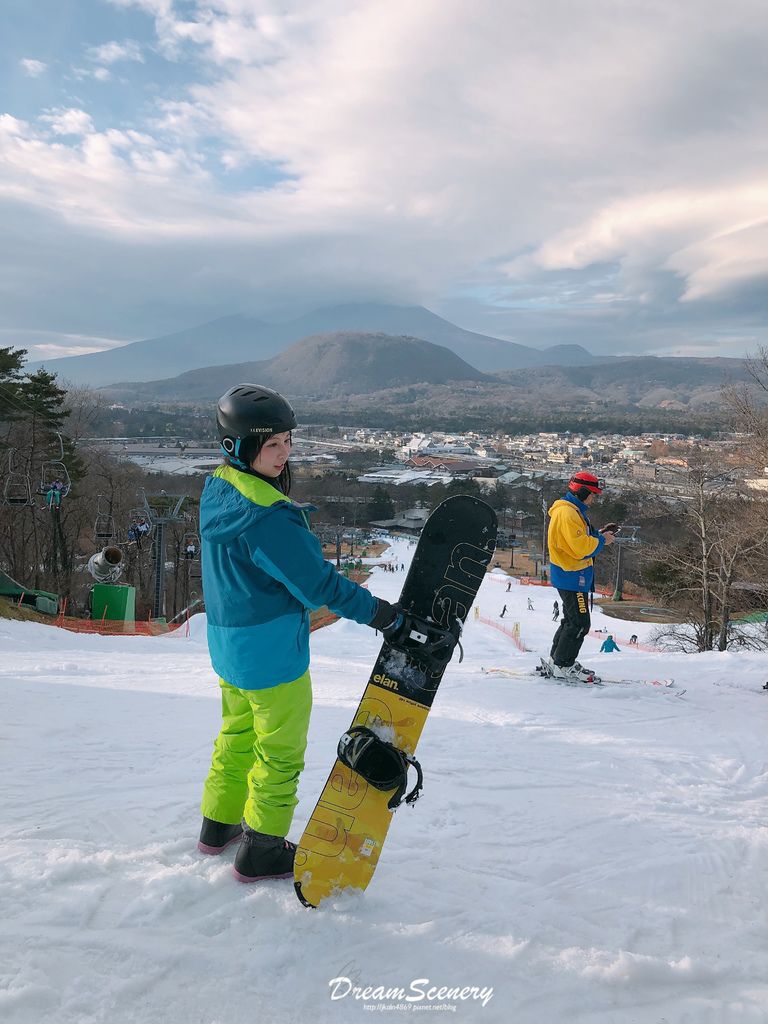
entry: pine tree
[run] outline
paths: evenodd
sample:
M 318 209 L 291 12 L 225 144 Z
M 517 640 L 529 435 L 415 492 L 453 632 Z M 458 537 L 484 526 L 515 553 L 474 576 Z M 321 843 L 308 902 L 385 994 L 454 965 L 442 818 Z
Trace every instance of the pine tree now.
M 390 519 L 394 516 L 394 504 L 391 498 L 385 489 L 381 486 L 377 486 L 367 506 L 366 513 L 368 521 L 374 521 Z
M 12 423 L 20 417 L 24 407 L 21 400 L 21 377 L 26 351 L 22 349 L 15 349 L 11 347 L 0 347 L 0 424 L 6 425 Z
M 20 391 L 24 404 L 24 416 L 30 430 L 31 466 L 38 475 L 43 463 L 60 459 L 65 463 L 71 482 L 80 479 L 85 475 L 85 467 L 77 455 L 73 443 L 65 434 L 64 426 L 71 412 L 66 406 L 67 390 L 58 385 L 56 375 L 40 369 L 21 382 Z

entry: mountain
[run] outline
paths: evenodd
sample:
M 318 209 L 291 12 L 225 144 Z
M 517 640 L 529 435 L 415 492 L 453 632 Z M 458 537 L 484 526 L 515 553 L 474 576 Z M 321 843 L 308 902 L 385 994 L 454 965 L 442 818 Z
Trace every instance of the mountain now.
M 29 364 L 28 369 L 32 371 L 42 366 L 69 382 L 97 386 L 119 379 L 144 379 L 174 376 L 187 369 L 206 366 L 217 360 L 236 362 L 255 359 L 268 359 L 283 348 L 282 342 L 271 334 L 271 325 L 256 319 L 240 315 L 232 315 L 168 335 L 135 342 L 116 348 L 86 355 L 47 360 Z
M 42 366 L 67 381 L 98 386 L 119 380 L 154 381 L 206 366 L 232 364 L 270 359 L 300 339 L 314 335 L 339 332 L 374 333 L 419 338 L 450 350 L 482 371 L 510 370 L 561 362 L 567 365 L 581 365 L 601 361 L 579 345 L 561 345 L 542 350 L 464 330 L 422 307 L 362 303 L 323 308 L 287 322 L 272 323 L 242 315 L 232 315 L 168 335 L 135 342 L 102 352 L 28 364 L 31 371 Z
M 421 306 L 403 306 L 368 303 L 335 306 L 316 310 L 285 325 L 299 337 L 320 333 L 342 331 L 375 332 L 389 335 L 415 337 L 446 347 L 483 372 L 546 365 L 563 357 L 575 365 L 600 360 L 578 345 L 555 346 L 546 350 L 539 350 L 518 343 L 499 339 L 463 329 Z
M 446 348 L 417 338 L 347 331 L 321 334 L 306 338 L 269 360 L 210 366 L 158 381 L 115 384 L 103 390 L 114 400 L 130 404 L 145 402 L 212 402 L 237 381 L 250 380 L 272 386 L 299 403 L 302 409 L 325 414 L 394 412 L 424 415 L 426 411 L 460 419 L 464 415 L 499 423 L 510 410 L 661 410 L 693 412 L 722 408 L 722 385 L 747 380 L 744 360 L 720 358 L 623 357 L 606 364 L 579 366 L 546 366 L 484 374 Z
M 469 365 L 448 349 L 417 338 L 347 331 L 315 335 L 301 340 L 270 360 L 211 366 L 190 371 L 173 378 L 158 381 L 115 384 L 105 389 L 111 397 L 123 400 L 214 401 L 237 381 L 250 380 L 273 387 L 291 397 L 322 400 L 349 395 L 360 395 L 421 383 L 440 385 L 453 381 L 488 381 L 492 379 Z

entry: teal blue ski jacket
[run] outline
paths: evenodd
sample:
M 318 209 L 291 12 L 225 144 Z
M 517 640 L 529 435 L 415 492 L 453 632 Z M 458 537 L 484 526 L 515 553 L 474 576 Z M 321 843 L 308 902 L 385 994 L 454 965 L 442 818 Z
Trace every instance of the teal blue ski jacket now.
M 377 610 L 377 599 L 362 587 L 342 575 L 323 557 L 321 545 L 309 528 L 307 511 L 260 478 L 224 465 L 206 480 L 200 506 L 203 587 L 207 616 L 208 645 L 215 672 L 230 685 L 247 690 L 264 689 L 299 679 L 309 668 L 309 610 L 327 605 L 335 614 L 368 625 Z

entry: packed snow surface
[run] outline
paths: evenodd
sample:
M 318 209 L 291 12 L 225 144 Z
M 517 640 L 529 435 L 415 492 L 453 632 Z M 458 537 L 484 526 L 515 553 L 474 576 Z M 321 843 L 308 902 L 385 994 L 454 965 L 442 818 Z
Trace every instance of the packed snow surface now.
M 588 637 L 581 660 L 605 676 L 636 683 L 570 688 L 526 674 L 550 645 L 554 591 L 511 584 L 496 572 L 486 578 L 464 634 L 465 659 L 449 666 L 418 749 L 425 772 L 425 794 L 414 807 L 398 810 L 375 877 L 366 894 L 348 893 L 311 912 L 301 907 L 288 880 L 242 886 L 231 875 L 232 849 L 215 858 L 197 853 L 200 793 L 219 719 L 218 688 L 207 657 L 204 616 L 194 617 L 190 634 L 154 638 L 79 636 L 46 626 L 0 620 L 0 769 L 0 1019 L 6 1024 L 254 1024 L 368 1020 L 376 1011 L 403 1019 L 418 1013 L 506 1024 L 685 1024 L 768 1021 L 768 827 L 768 692 L 762 691 L 768 668 L 760 654 L 667 655 L 628 648 L 624 642 L 633 631 L 643 643 L 652 627 L 609 619 L 596 609 L 593 625 L 613 631 L 622 653 L 598 655 L 603 635 Z M 342 621 L 312 635 L 315 708 L 292 837 L 297 840 L 331 766 L 338 737 L 349 724 L 380 644 L 368 628 Z M 374 570 L 371 592 L 395 600 L 405 575 Z M 396 541 L 386 556 L 407 564 L 413 551 L 408 542 Z M 519 631 L 526 653 L 484 619 Z M 674 677 L 673 688 L 642 683 Z

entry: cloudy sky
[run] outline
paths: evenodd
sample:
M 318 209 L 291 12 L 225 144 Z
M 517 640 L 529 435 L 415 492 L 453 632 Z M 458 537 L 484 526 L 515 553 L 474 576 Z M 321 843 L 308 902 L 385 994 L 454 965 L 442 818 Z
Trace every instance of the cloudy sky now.
M 261 0 L 5 0 L 0 56 L 0 344 L 24 344 L 35 357 L 80 353 L 165 333 L 236 311 L 283 319 L 322 305 L 365 300 L 423 304 L 463 326 L 535 346 L 576 341 L 597 352 L 740 355 L 768 342 L 768 3 L 757 0 Z

